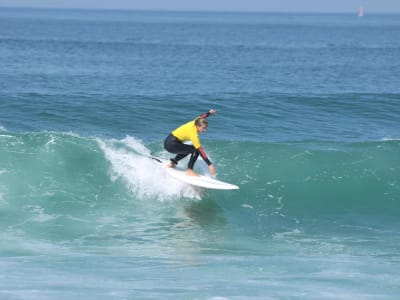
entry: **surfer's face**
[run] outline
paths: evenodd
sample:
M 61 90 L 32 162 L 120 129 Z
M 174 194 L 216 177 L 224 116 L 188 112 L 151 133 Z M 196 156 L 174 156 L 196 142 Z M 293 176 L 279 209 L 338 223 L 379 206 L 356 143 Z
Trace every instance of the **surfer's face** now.
M 204 125 L 197 126 L 197 130 L 199 133 L 203 133 L 206 132 L 207 128 L 207 125 L 206 124 L 202 124 Z

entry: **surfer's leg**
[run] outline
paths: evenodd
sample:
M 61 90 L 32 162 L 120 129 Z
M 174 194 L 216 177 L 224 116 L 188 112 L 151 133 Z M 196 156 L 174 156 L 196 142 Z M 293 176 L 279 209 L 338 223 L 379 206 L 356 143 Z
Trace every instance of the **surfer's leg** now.
M 198 150 L 194 149 L 196 150 L 193 152 L 192 152 L 188 165 L 188 169 L 189 169 L 193 170 L 195 162 L 196 162 L 199 155 L 200 154 Z
M 174 159 L 173 157 L 171 160 L 172 164 L 173 162 L 176 166 L 180 160 L 184 158 L 191 153 L 187 153 L 185 154 L 177 154 Z
M 179 146 L 175 148 L 176 152 L 172 152 L 177 154 L 173 160 L 170 160 L 177 164 L 180 160 L 186 157 L 187 155 L 192 154 L 197 151 L 196 150 L 193 145 L 188 145 L 181 143 L 181 144 L 176 146 Z
M 188 170 L 187 168 L 186 174 L 192 176 L 198 176 L 200 175 L 193 171 L 194 165 L 200 153 L 199 151 L 195 149 L 195 150 L 191 155 L 188 165 Z
M 166 139 L 164 143 L 164 147 L 167 151 L 171 153 L 176 154 L 175 158 L 171 158 L 171 167 L 173 167 L 178 164 L 179 161 L 195 151 L 195 148 L 191 145 L 187 145 L 178 140 L 178 139 L 171 134 L 166 138 Z

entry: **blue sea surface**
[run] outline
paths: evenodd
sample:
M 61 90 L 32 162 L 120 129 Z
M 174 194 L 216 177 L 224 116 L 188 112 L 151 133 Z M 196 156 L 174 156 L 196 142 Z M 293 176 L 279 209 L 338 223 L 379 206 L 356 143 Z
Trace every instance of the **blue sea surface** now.
M 400 298 L 400 15 L 301 14 L 66 10 L 0 8 L 0 299 L 25 299 L 394 299 Z M 205 150 L 215 165 L 219 179 L 239 185 L 239 191 L 201 190 L 172 179 L 147 156 L 155 155 L 164 158 L 171 157 L 163 148 L 163 141 L 171 130 L 211 108 L 218 110 L 201 139 Z M 195 164 L 198 172 L 207 172 L 206 164 L 200 160 Z

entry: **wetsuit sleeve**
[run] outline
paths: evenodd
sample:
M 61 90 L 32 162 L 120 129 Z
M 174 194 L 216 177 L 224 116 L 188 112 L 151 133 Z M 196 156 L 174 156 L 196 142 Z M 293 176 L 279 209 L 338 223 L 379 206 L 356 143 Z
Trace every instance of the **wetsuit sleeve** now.
M 208 158 L 203 148 L 201 147 L 199 148 L 198 149 L 198 150 L 202 158 L 207 164 L 208 166 L 212 164 L 212 163 Z
M 212 163 L 207 156 L 203 148 L 203 147 L 200 146 L 198 149 L 199 152 L 202 158 L 207 164 L 208 166 L 212 164 Z M 207 112 L 202 114 L 201 113 L 200 118 L 205 119 L 210 116 L 210 112 Z
M 204 119 L 210 116 L 210 114 L 211 113 L 207 112 L 202 114 L 201 113 L 200 118 Z

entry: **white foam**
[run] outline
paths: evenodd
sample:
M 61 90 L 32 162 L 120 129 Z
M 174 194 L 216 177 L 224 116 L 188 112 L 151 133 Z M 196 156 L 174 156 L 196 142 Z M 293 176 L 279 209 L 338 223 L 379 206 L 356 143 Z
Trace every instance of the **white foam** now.
M 142 141 L 133 137 L 129 136 L 126 136 L 121 142 L 129 148 L 140 154 L 144 156 L 149 156 L 151 155 L 151 151 L 146 147 L 144 145 Z
M 240 205 L 244 208 L 254 209 L 255 208 L 251 205 L 247 204 L 244 204 Z
M 52 134 L 50 134 L 50 138 L 48 142 L 45 144 L 45 148 L 48 149 L 50 145 L 52 145 L 56 144 L 56 137 Z
M 385 137 L 381 140 L 384 141 L 400 141 L 400 138 Z
M 127 183 L 127 187 L 141 199 L 155 198 L 162 201 L 184 197 L 189 198 L 200 199 L 200 191 L 194 188 L 172 178 L 167 174 L 166 170 L 161 167 L 149 157 L 151 152 L 141 141 L 131 137 L 127 137 L 120 141 L 113 140 L 107 141 L 97 140 L 100 147 L 104 153 L 105 157 L 111 164 L 111 179 L 114 181 L 118 179 L 122 179 Z M 125 147 L 120 147 L 121 143 Z

